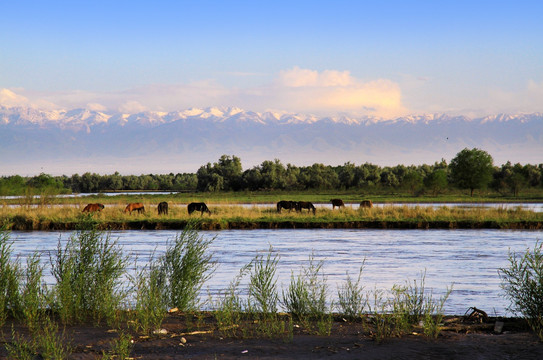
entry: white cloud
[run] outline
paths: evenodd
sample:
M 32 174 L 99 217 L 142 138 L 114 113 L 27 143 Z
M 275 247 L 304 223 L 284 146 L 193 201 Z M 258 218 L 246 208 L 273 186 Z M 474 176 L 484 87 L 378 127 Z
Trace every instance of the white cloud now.
M 364 82 L 352 76 L 349 71 L 328 70 L 320 71 L 295 67 L 278 72 L 275 81 L 265 86 L 256 86 L 244 88 L 228 88 L 212 80 L 204 80 L 183 84 L 152 84 L 115 92 L 93 92 L 80 90 L 52 93 L 40 93 L 23 90 L 18 95 L 8 90 L 2 93 L 1 103 L 12 104 L 35 104 L 41 102 L 67 109 L 84 107 L 100 111 L 110 110 L 131 113 L 147 110 L 172 111 L 195 107 L 226 106 L 238 106 L 248 110 L 261 111 L 276 109 L 292 112 L 302 112 L 320 115 L 332 115 L 338 113 L 368 114 L 387 118 L 401 115 L 407 112 L 402 103 L 402 95 L 399 85 L 390 80 L 380 79 Z
M 137 101 L 127 101 L 119 106 L 117 110 L 122 113 L 137 113 L 142 112 L 148 110 L 148 109 Z
M 365 82 L 355 78 L 347 71 L 326 70 L 322 72 L 296 67 L 289 70 L 281 71 L 274 91 L 279 94 L 280 102 L 283 108 L 294 111 L 323 113 L 340 112 L 349 112 L 373 115 L 388 118 L 406 114 L 407 110 L 402 103 L 402 96 L 400 86 L 391 80 L 381 79 Z

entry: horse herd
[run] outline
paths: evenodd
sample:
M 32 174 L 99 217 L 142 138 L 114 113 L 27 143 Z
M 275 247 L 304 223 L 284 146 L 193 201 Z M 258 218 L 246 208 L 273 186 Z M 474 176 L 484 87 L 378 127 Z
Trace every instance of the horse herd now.
M 304 209 L 311 211 L 315 214 L 316 210 L 315 206 L 311 202 L 301 201 L 292 201 L 282 200 L 277 203 L 277 212 L 281 213 L 282 208 L 290 211 L 293 210 L 300 212 Z M 335 207 L 341 208 L 341 207 L 345 208 L 345 205 L 342 199 L 338 199 L 337 198 L 329 200 L 332 204 L 332 210 L 335 210 Z M 360 208 L 372 208 L 373 204 L 371 200 L 363 200 L 360 204 Z
M 194 202 L 187 205 L 189 215 L 196 211 L 200 211 L 201 215 L 205 212 L 211 214 L 210 210 L 205 203 L 201 202 Z M 145 206 L 141 203 L 129 203 L 124 210 L 125 213 L 129 212 L 131 215 L 133 211 L 137 211 L 137 213 L 145 213 Z M 93 212 L 100 211 L 104 209 L 104 205 L 99 203 L 92 204 L 88 204 L 81 212 Z M 157 207 L 157 211 L 159 215 L 168 215 L 168 202 L 160 202 Z
M 282 208 L 289 211 L 294 210 L 301 213 L 304 208 L 316 215 L 316 208 L 311 202 L 303 201 L 292 201 L 282 200 L 277 203 L 277 212 L 281 213 Z M 204 213 L 212 214 L 205 203 L 201 202 L 193 202 L 188 204 L 187 208 L 189 215 L 196 211 L 200 211 L 201 215 Z M 145 206 L 141 203 L 129 203 L 123 211 L 132 214 L 133 210 L 139 213 L 145 213 Z M 104 205 L 99 203 L 94 203 L 92 204 L 88 204 L 81 212 L 98 212 L 104 209 Z M 168 202 L 160 202 L 157 207 L 158 215 L 168 215 Z M 346 207 L 342 199 L 331 199 L 330 202 L 332 203 L 333 209 L 337 208 Z M 372 208 L 373 204 L 371 200 L 363 200 L 360 204 L 360 208 Z

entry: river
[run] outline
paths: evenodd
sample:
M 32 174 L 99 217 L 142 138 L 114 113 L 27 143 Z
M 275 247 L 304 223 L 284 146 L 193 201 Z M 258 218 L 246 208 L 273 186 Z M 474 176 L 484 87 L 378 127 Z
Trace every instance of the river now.
M 297 275 L 313 253 L 315 261 L 323 261 L 323 269 L 329 289 L 330 299 L 337 301 L 337 287 L 346 281 L 348 272 L 353 279 L 357 277 L 359 268 L 365 259 L 362 281 L 367 292 L 377 289 L 390 290 L 394 284 L 403 285 L 416 280 L 419 285 L 424 272 L 426 289 L 437 298 L 445 293 L 448 287 L 452 286 L 453 290 L 445 306 L 445 314 L 462 315 L 472 306 L 485 310 L 491 316 L 512 315 L 507 309 L 509 302 L 503 296 L 498 269 L 508 266 L 508 251 L 523 252 L 542 239 L 542 231 L 482 230 L 381 230 L 359 229 L 288 229 L 284 230 L 244 230 L 200 231 L 201 236 L 214 239 L 210 249 L 217 266 L 211 278 L 203 287 L 202 298 L 215 297 L 226 288 L 242 267 L 248 263 L 258 254 L 266 255 L 270 247 L 279 255 L 277 278 L 280 289 L 287 289 L 292 274 Z M 136 258 L 140 267 L 146 263 L 153 252 L 159 255 L 164 252 L 167 242 L 176 236 L 177 231 L 114 231 L 110 233 L 130 258 L 130 272 L 134 271 Z M 70 232 L 25 232 L 13 231 L 11 235 L 14 256 L 19 256 L 24 264 L 24 258 L 36 250 L 43 253 L 42 261 L 46 264 L 46 282 L 51 283 L 53 279 L 49 272 L 49 254 L 57 249 L 58 241 L 66 241 L 70 236 Z

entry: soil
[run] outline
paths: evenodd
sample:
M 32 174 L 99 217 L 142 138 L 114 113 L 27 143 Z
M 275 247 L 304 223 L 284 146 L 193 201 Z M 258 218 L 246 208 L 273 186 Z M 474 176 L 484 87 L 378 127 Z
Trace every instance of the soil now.
M 446 317 L 441 333 L 437 339 L 431 339 L 422 334 L 422 329 L 415 328 L 411 333 L 398 337 L 390 337 L 380 341 L 376 340 L 371 328 L 363 322 L 347 322 L 340 318 L 334 320 L 330 336 L 322 336 L 308 332 L 295 325 L 292 337 L 281 337 L 269 338 L 262 336 L 255 338 L 239 332 L 235 335 L 227 336 L 217 331 L 211 316 L 207 316 L 197 324 L 178 314 L 169 314 L 162 325 L 162 333 L 145 336 L 131 334 L 133 341 L 129 358 L 139 359 L 311 359 L 543 359 L 543 345 L 534 334 L 529 331 L 524 321 L 515 318 L 499 319 L 504 322 L 503 331 L 494 333 L 496 318 L 489 318 L 484 320 L 468 321 L 462 317 Z M 64 328 L 64 337 L 71 347 L 70 359 L 101 359 L 104 353 L 110 353 L 119 336 L 119 331 L 104 326 L 78 325 Z M 12 326 L 17 336 L 28 336 L 27 330 L 22 326 L 8 321 L 1 329 L 2 333 L 0 348 L 0 359 L 8 358 L 4 343 L 11 343 Z M 34 359 L 44 359 L 39 354 Z

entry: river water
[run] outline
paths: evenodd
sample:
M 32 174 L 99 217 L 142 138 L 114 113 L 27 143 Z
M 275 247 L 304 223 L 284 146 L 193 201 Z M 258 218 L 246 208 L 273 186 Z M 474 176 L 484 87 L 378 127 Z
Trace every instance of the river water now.
M 323 260 L 323 270 L 329 289 L 330 299 L 337 301 L 337 287 L 344 283 L 348 274 L 356 280 L 361 263 L 365 260 L 362 278 L 366 291 L 390 290 L 394 284 L 403 285 L 416 281 L 419 285 L 424 272 L 426 289 L 432 292 L 435 298 L 440 298 L 451 285 L 453 290 L 445 306 L 445 314 L 463 315 L 471 305 L 484 310 L 491 316 L 512 315 L 507 309 L 509 302 L 503 296 L 498 269 L 508 266 L 508 251 L 523 252 L 543 237 L 542 231 L 484 230 L 385 230 L 355 229 L 287 229 L 283 230 L 241 230 L 201 231 L 200 235 L 213 240 L 210 250 L 217 265 L 212 277 L 203 287 L 202 298 L 215 297 L 226 288 L 242 267 L 247 264 L 258 254 L 266 256 L 270 248 L 279 258 L 277 277 L 280 289 L 287 289 L 292 274 L 297 275 L 308 262 L 312 254 L 316 262 Z M 180 232 L 163 230 L 155 231 L 141 231 L 115 231 L 110 233 L 130 258 L 130 272 L 148 262 L 152 253 L 159 255 L 165 251 L 167 242 L 172 240 Z M 46 282 L 50 283 L 54 281 L 49 272 L 49 253 L 56 251 L 59 240 L 64 243 L 70 236 L 70 232 L 25 232 L 13 231 L 11 237 L 14 256 L 19 256 L 24 264 L 24 258 L 35 251 L 43 252 L 42 260 L 46 267 Z

